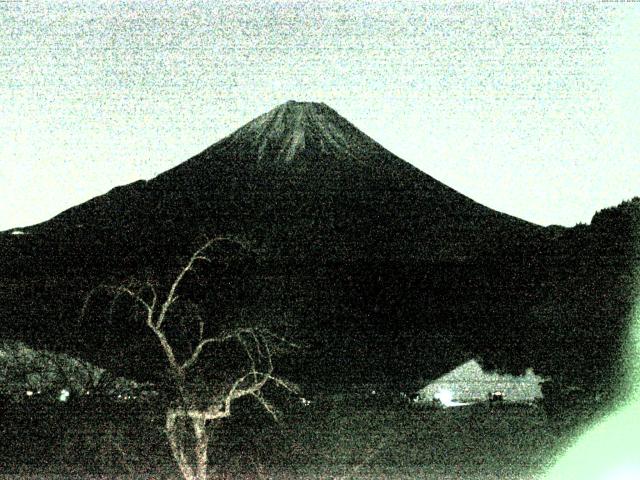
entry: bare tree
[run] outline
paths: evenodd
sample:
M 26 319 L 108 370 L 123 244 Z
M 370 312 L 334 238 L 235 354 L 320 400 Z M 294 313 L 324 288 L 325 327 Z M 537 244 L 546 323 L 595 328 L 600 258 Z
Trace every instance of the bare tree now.
M 207 476 L 208 463 L 207 452 L 208 446 L 207 423 L 231 416 L 234 402 L 243 397 L 254 397 L 272 417 L 277 418 L 277 410 L 263 395 L 263 389 L 269 382 L 292 392 L 297 392 L 297 387 L 289 382 L 274 375 L 273 352 L 279 343 L 287 342 L 268 330 L 254 326 L 244 326 L 227 331 L 215 336 L 205 336 L 205 323 L 197 309 L 190 308 L 182 315 L 189 315 L 197 326 L 196 339 L 191 341 L 191 349 L 186 353 L 180 351 L 167 333 L 167 324 L 171 322 L 171 312 L 179 297 L 177 293 L 182 282 L 198 262 L 210 262 L 207 252 L 215 243 L 229 240 L 223 237 L 217 237 L 209 240 L 194 252 L 173 280 L 167 292 L 163 294 L 148 280 L 142 284 L 133 282 L 116 286 L 101 286 L 113 295 L 112 304 L 122 296 L 128 297 L 139 309 L 145 324 L 159 342 L 168 366 L 168 372 L 179 397 L 167 408 L 165 429 L 173 456 L 186 480 L 204 480 Z M 216 394 L 205 396 L 189 382 L 189 374 L 203 357 L 205 349 L 235 341 L 246 357 L 246 369 L 238 374 Z M 185 425 L 192 424 L 193 442 L 185 441 L 180 428 L 181 423 Z M 90 295 L 85 303 L 86 308 Z

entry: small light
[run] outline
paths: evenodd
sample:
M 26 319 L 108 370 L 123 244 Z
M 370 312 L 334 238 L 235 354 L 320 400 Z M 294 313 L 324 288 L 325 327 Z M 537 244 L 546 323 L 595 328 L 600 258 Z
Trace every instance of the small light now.
M 60 392 L 59 401 L 64 402 L 66 402 L 69 397 L 70 393 L 69 390 L 65 389 L 62 389 Z

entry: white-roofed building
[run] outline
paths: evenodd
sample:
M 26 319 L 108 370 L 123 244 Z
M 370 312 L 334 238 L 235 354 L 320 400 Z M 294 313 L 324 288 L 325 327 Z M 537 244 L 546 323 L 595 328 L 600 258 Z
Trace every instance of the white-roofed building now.
M 498 399 L 505 402 L 522 403 L 529 403 L 543 398 L 541 387 L 544 379 L 534 373 L 532 369 L 527 369 L 524 375 L 501 374 L 496 372 L 485 372 L 476 360 L 470 360 L 432 382 L 418 392 L 415 402 L 427 404 L 435 401 L 445 406 L 457 406 Z

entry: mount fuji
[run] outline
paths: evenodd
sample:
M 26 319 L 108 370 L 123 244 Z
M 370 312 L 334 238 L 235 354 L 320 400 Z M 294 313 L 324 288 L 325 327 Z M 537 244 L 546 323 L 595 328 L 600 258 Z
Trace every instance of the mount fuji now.
M 224 237 L 243 247 L 222 246 L 213 264 L 185 283 L 184 301 L 201 306 L 211 328 L 246 322 L 264 322 L 303 346 L 303 351 L 282 363 L 300 377 L 319 381 L 367 381 L 374 377 L 397 381 L 436 376 L 472 357 L 484 358 L 487 364 L 516 372 L 531 366 L 547 374 L 574 375 L 608 359 L 619 345 L 628 290 L 624 277 L 628 244 L 624 222 L 608 222 L 625 208 L 594 217 L 593 225 L 573 228 L 542 227 L 485 207 L 395 156 L 325 104 L 289 101 L 256 118 L 197 155 L 150 180 L 118 187 L 37 225 L 18 228 L 23 234 L 0 233 L 1 294 L 6 300 L 0 308 L 1 336 L 71 353 L 145 381 L 158 352 L 142 326 L 124 317 L 98 315 L 79 324 L 78 317 L 85 298 L 98 285 L 134 277 L 165 284 L 204 238 Z M 599 354 L 587 358 L 581 349 L 585 338 L 597 345 Z M 611 288 L 619 288 L 606 307 L 592 308 Z M 549 343 L 564 351 L 562 362 L 549 359 Z M 611 318 L 609 308 L 619 308 Z

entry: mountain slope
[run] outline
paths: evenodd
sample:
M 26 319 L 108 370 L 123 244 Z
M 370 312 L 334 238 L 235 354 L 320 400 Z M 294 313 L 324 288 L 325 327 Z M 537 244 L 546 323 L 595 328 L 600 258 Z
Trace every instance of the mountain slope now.
M 521 370 L 538 362 L 551 372 L 560 363 L 546 362 L 538 328 L 542 325 L 561 337 L 567 329 L 561 312 L 554 312 L 557 326 L 540 319 L 538 306 L 555 301 L 554 293 L 567 291 L 572 275 L 585 275 L 571 258 L 577 246 L 570 229 L 544 228 L 489 209 L 446 186 L 386 150 L 324 104 L 288 102 L 254 120 L 197 155 L 153 179 L 121 187 L 64 212 L 49 221 L 24 229 L 25 235 L 0 235 L 4 306 L 0 334 L 80 355 L 125 375 L 143 380 L 161 370 L 148 367 L 161 361 L 156 347 L 141 325 L 125 317 L 130 311 L 121 305 L 115 316 L 104 317 L 109 304 L 99 304 L 82 324 L 77 317 L 86 295 L 104 281 L 117 282 L 133 276 L 166 285 L 189 253 L 207 237 L 224 236 L 244 244 L 241 255 L 231 247 L 214 252 L 216 261 L 186 282 L 183 298 L 201 306 L 211 330 L 238 323 L 263 323 L 305 346 L 302 352 L 283 362 L 283 366 L 307 382 L 355 382 L 381 378 L 394 381 L 437 376 L 474 355 L 502 368 Z M 597 271 L 600 260 L 592 258 L 588 272 Z M 597 284 L 589 295 L 599 296 Z
M 284 255 L 297 261 L 315 255 L 331 261 L 358 258 L 398 259 L 405 261 L 411 258 L 453 260 L 492 254 L 492 247 L 511 235 L 536 235 L 540 228 L 481 206 L 393 155 L 323 104 L 288 102 L 254 120 L 193 158 L 147 182 L 139 182 L 115 189 L 105 195 L 62 213 L 48 222 L 25 229 L 26 233 L 71 236 L 100 231 L 110 238 L 124 236 L 139 248 L 158 243 L 158 236 L 180 243 L 204 233 L 216 232 L 245 238 L 278 260 Z

